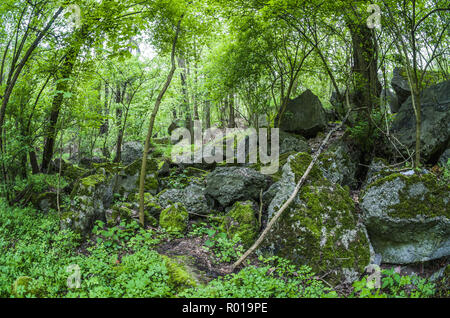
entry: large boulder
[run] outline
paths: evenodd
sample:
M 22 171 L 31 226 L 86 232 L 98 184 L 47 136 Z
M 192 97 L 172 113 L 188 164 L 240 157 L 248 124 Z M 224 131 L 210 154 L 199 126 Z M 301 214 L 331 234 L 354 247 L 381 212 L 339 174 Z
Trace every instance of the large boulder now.
M 183 189 L 167 189 L 158 194 L 157 198 L 159 203 L 162 208 L 165 208 L 174 203 L 182 203 L 187 209 L 191 213 L 201 215 L 207 215 L 211 213 L 211 210 L 207 204 L 207 200 L 205 196 L 205 188 L 195 184 L 191 184 Z
M 71 198 L 71 206 L 69 211 L 64 213 L 61 218 L 62 228 L 70 228 L 76 232 L 85 235 L 91 230 L 96 220 L 106 221 L 105 210 L 111 206 L 113 201 L 114 183 L 114 177 L 106 168 L 99 168 L 96 173 L 88 177 L 79 180 L 72 191 Z
M 271 184 L 271 178 L 252 169 L 243 167 L 218 167 L 206 177 L 206 196 L 213 204 L 219 208 L 223 208 L 231 206 L 234 202 L 238 201 L 251 199 L 259 202 L 261 191 L 265 191 Z
M 318 97 L 309 90 L 307 90 L 294 100 L 289 100 L 281 117 L 279 128 L 284 131 L 302 135 L 307 138 L 316 136 L 318 132 L 324 131 L 327 126 L 327 118 L 326 113 Z M 277 116 L 276 122 L 278 122 L 278 118 Z
M 138 160 L 142 160 L 143 155 L 144 147 L 141 142 L 133 141 L 131 142 L 127 142 L 122 145 L 121 154 L 121 158 L 123 165 L 129 165 Z
M 432 161 L 437 162 L 438 158 L 445 150 L 448 146 L 450 141 L 450 80 L 425 89 L 422 93 L 420 98 L 421 102 L 421 154 L 425 161 Z M 401 107 L 392 124 L 391 131 L 396 138 L 412 152 L 415 148 L 416 123 L 411 96 Z
M 117 176 L 116 190 L 122 197 L 127 198 L 135 193 L 139 191 L 140 173 L 141 171 L 142 159 L 138 159 L 133 163 L 129 165 L 120 171 Z M 154 158 L 147 158 L 146 173 L 144 188 L 145 191 L 154 195 L 158 193 L 159 188 L 158 171 L 162 169 L 165 163 L 163 160 L 159 160 Z
M 420 175 L 412 170 L 401 173 L 394 173 L 377 179 L 364 189 L 360 199 L 360 206 L 362 210 L 364 222 L 369 233 L 370 238 L 376 253 L 380 254 L 384 263 L 404 264 L 427 261 L 450 255 L 450 211 L 449 207 L 450 197 L 450 185 L 439 183 L 434 175 L 430 173 Z
M 358 218 L 355 214 L 355 206 L 347 190 L 337 184 L 333 184 L 325 178 L 319 168 L 314 166 L 306 182 L 294 200 L 268 233 L 261 246 L 260 252 L 283 257 L 289 259 L 298 265 L 307 265 L 320 275 L 327 274 L 327 281 L 333 284 L 345 282 L 350 283 L 357 279 L 370 262 L 372 254 L 370 244 L 364 226 L 358 222 Z M 310 155 L 303 153 L 290 156 L 284 168 L 279 190 L 269 206 L 269 220 L 273 216 L 292 194 L 296 186 L 312 159 Z

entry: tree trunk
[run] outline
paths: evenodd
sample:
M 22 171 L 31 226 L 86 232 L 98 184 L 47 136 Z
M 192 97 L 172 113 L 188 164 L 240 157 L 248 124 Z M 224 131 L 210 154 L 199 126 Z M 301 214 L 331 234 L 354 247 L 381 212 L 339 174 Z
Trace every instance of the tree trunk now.
M 73 42 L 69 48 L 60 71 L 57 78 L 59 80 L 56 87 L 56 94 L 53 100 L 47 128 L 46 128 L 44 149 L 42 159 L 41 172 L 47 172 L 51 160 L 54 152 L 54 148 L 57 131 L 57 124 L 64 97 L 64 93 L 69 90 L 69 84 L 68 80 L 72 74 L 74 66 L 88 31 L 86 27 L 82 26 L 79 33 L 75 34 Z
M 235 128 L 235 118 L 234 101 L 234 94 L 229 94 L 227 98 L 228 99 L 229 113 L 230 114 L 229 121 L 229 128 Z
M 179 20 L 177 26 L 175 35 L 172 46 L 171 59 L 171 68 L 168 75 L 165 83 L 157 98 L 151 115 L 147 134 L 144 149 L 140 175 L 139 192 L 140 201 L 139 210 L 139 220 L 142 226 L 144 224 L 145 219 L 144 210 L 144 190 L 146 174 L 147 162 L 147 158 L 150 146 L 153 130 L 155 120 L 162 100 L 172 80 L 174 73 L 176 69 L 175 58 L 175 52 L 181 25 L 182 20 L 184 15 L 182 15 Z
M 208 100 L 206 100 L 205 103 L 205 128 L 208 129 L 211 127 L 211 102 Z
M 30 163 L 32 170 L 32 174 L 38 174 L 39 172 L 39 167 L 36 154 L 34 150 L 29 152 L 29 157 Z
M 118 130 L 118 134 L 116 144 L 116 154 L 114 160 L 115 163 L 120 162 L 121 158 L 121 150 L 123 139 L 123 133 L 122 119 L 123 111 L 121 107 L 123 106 L 124 97 L 126 93 L 126 84 L 127 83 L 123 84 L 123 89 L 121 88 L 121 84 L 117 84 L 116 101 L 116 103 L 121 105 L 120 107 L 116 109 L 116 118 L 117 122 L 116 125 Z
M 359 114 L 360 119 L 367 120 L 370 126 L 370 116 L 373 110 L 379 103 L 379 98 L 382 87 L 379 81 L 377 71 L 377 46 L 373 31 L 364 24 L 351 23 L 348 24 L 352 38 L 353 50 L 353 69 L 355 81 L 354 103 L 363 110 Z

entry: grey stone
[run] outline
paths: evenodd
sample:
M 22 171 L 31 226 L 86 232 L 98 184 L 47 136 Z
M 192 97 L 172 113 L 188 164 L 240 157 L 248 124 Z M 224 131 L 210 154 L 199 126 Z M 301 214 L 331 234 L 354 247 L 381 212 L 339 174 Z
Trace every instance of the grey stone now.
M 330 182 L 339 184 L 342 186 L 348 186 L 355 189 L 357 185 L 356 174 L 358 167 L 359 151 L 352 151 L 351 147 L 343 141 L 338 142 L 333 144 L 319 157 L 318 166 L 324 175 Z
M 280 131 L 279 134 L 279 146 L 280 152 L 278 153 L 282 154 L 294 151 L 295 152 L 305 152 L 309 153 L 310 152 L 310 148 L 304 137 L 301 136 Z
M 406 73 L 404 69 L 396 67 L 393 72 L 393 77 L 391 83 L 391 85 L 397 96 L 397 101 L 399 106 L 401 106 L 408 98 L 411 94 L 411 92 L 407 77 L 406 78 Z
M 411 174 L 406 175 L 398 173 L 379 178 L 365 188 L 360 199 L 360 204 L 363 214 L 363 219 L 375 251 L 381 255 L 384 263 L 404 264 L 427 261 L 450 255 L 450 225 L 448 203 L 450 199 L 449 185 L 440 185 L 432 174 L 423 175 Z
M 218 167 L 206 177 L 206 194 L 207 198 L 212 200 L 220 208 L 230 207 L 234 202 L 252 199 L 252 200 L 259 201 L 260 194 L 261 190 L 264 191 L 271 185 L 271 178 L 252 169 L 243 167 Z
M 129 165 L 139 159 L 142 160 L 144 147 L 141 142 L 133 141 L 131 142 L 127 142 L 122 145 L 121 155 L 122 163 L 125 165 Z
M 158 201 L 163 209 L 167 208 L 171 204 L 179 202 L 183 204 L 186 208 L 188 212 L 201 215 L 206 215 L 211 214 L 211 210 L 207 203 L 207 200 L 205 196 L 205 189 L 198 185 L 194 184 L 190 184 L 189 186 L 183 189 L 168 189 L 162 192 L 158 196 Z
M 420 98 L 421 100 L 421 154 L 425 161 L 432 161 L 437 162 L 439 157 L 447 147 L 450 141 L 450 81 L 446 81 L 428 88 L 423 91 Z M 411 151 L 415 150 L 416 121 L 410 96 L 401 107 L 391 126 L 391 133 L 404 145 Z M 401 147 L 399 149 L 404 152 L 405 157 L 407 155 L 407 151 Z M 396 153 L 395 148 L 390 151 L 395 155 Z
M 279 128 L 284 131 L 294 133 L 296 133 L 308 138 L 316 136 L 318 132 L 324 131 L 327 126 L 327 118 L 326 113 L 318 97 L 309 90 L 307 90 L 294 100 L 289 100 L 286 106 L 286 109 L 282 115 Z M 276 120 L 278 122 L 278 115 Z

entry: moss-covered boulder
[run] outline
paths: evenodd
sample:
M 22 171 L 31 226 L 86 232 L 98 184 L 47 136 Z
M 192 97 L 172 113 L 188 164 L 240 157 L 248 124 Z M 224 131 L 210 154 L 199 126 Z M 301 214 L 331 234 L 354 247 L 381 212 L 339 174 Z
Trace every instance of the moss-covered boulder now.
M 189 215 L 185 207 L 180 203 L 176 203 L 171 205 L 162 211 L 160 215 L 159 222 L 160 226 L 168 232 L 174 234 L 181 234 L 186 232 L 188 224 L 189 219 Z
M 245 248 L 250 247 L 254 242 L 257 237 L 259 228 L 257 219 L 255 215 L 254 204 L 252 201 L 248 201 L 244 202 L 236 202 L 231 209 L 226 215 L 221 225 L 221 229 L 226 232 L 229 238 L 239 237 Z
M 105 168 L 99 168 L 97 173 L 85 178 L 79 180 L 75 186 L 71 194 L 71 205 L 69 211 L 63 213 L 61 221 L 63 227 L 67 227 L 83 235 L 88 233 L 92 228 L 95 221 L 98 220 L 106 221 L 105 210 L 111 206 L 113 201 L 113 193 L 115 181 L 114 179 L 114 175 L 110 174 Z
M 139 189 L 140 176 L 142 161 L 142 159 L 140 159 L 127 166 L 122 170 L 118 173 L 116 187 L 116 192 L 125 198 L 130 199 L 129 196 L 135 194 Z M 157 194 L 159 189 L 158 172 L 164 165 L 164 161 L 153 158 L 149 158 L 147 161 L 146 170 L 146 174 L 144 186 L 146 192 L 153 194 Z
M 381 254 L 383 263 L 403 264 L 426 261 L 450 255 L 450 212 L 449 208 L 450 196 L 450 185 L 440 183 L 432 173 L 420 174 L 411 170 L 403 173 L 394 173 L 378 179 L 366 187 L 361 195 L 360 204 L 363 214 L 363 218 L 376 253 Z
M 364 226 L 359 222 L 355 212 L 355 206 L 347 190 L 337 184 L 333 184 L 325 178 L 318 167 L 314 166 L 306 182 L 295 199 L 272 228 L 263 242 L 260 252 L 280 256 L 288 259 L 299 265 L 308 265 L 318 274 L 327 274 L 327 281 L 334 285 L 343 282 L 349 283 L 357 279 L 371 260 L 371 247 Z M 290 157 L 284 167 L 279 190 L 269 206 L 269 220 L 273 216 L 292 194 L 297 183 L 303 175 L 312 159 L 310 155 L 305 153 L 300 153 Z
M 48 191 L 49 192 L 37 193 L 33 193 L 31 199 L 31 201 L 34 206 L 42 211 L 48 211 L 51 209 L 57 210 L 57 194 L 56 192 Z M 61 198 L 63 194 L 60 194 L 60 200 L 62 199 Z
M 74 182 L 90 173 L 89 170 L 78 166 L 78 165 L 72 163 L 64 159 L 63 158 L 61 162 L 59 158 L 56 158 L 52 163 L 50 167 L 50 172 L 54 173 L 58 173 L 61 165 L 61 175 L 70 182 Z

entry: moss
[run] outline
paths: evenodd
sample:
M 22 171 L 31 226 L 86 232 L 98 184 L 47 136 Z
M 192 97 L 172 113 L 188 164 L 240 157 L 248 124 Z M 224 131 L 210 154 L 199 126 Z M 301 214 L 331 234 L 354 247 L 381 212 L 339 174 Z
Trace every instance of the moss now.
M 291 158 L 290 165 L 292 170 L 295 174 L 295 182 L 297 183 L 301 178 L 306 171 L 310 164 L 313 159 L 310 154 L 304 153 L 298 153 Z M 318 167 L 314 165 L 307 178 L 310 182 L 314 182 L 320 180 L 324 178 L 322 173 Z
M 152 175 L 146 177 L 144 186 L 145 192 L 149 192 L 152 194 L 158 194 L 159 184 L 158 178 Z M 137 183 L 137 186 L 139 186 L 139 178 L 136 183 Z
M 258 230 L 258 224 L 253 208 L 253 204 L 250 200 L 246 202 L 237 202 L 233 205 L 232 209 L 228 212 L 223 221 L 221 225 L 222 230 L 228 234 L 229 238 L 233 238 L 237 236 L 240 238 L 245 248 L 252 245 L 257 236 Z
M 110 174 L 114 174 L 120 171 L 122 167 L 119 163 L 113 163 L 108 162 L 104 163 L 93 163 L 92 165 L 95 170 L 98 171 L 101 169 Z
M 184 265 L 166 256 L 161 256 L 164 260 L 167 270 L 169 277 L 168 283 L 174 288 L 176 294 L 182 291 L 187 288 L 192 288 L 197 287 L 196 279 L 191 275 L 188 271 Z
M 122 206 L 117 206 L 113 207 L 112 218 L 114 220 L 115 220 L 120 217 L 121 220 L 127 220 L 127 221 L 131 220 L 133 212 L 130 208 L 124 205 Z
M 95 186 L 99 184 L 104 182 L 106 179 L 105 175 L 103 174 L 97 174 L 81 179 L 81 184 L 87 187 Z
M 62 170 L 62 175 L 73 181 L 77 180 L 83 176 L 84 175 L 88 173 L 88 170 L 80 167 L 76 165 L 73 165 L 68 162 L 64 160 L 63 159 Z
M 161 212 L 160 216 L 159 221 L 160 226 L 168 231 L 169 233 L 173 234 L 186 233 L 189 217 L 189 215 L 186 209 L 181 203 L 176 203 L 171 205 Z
M 206 176 L 209 172 L 198 168 L 192 167 L 187 167 L 186 170 L 185 174 L 190 177 L 206 177 Z
M 394 205 L 390 206 L 390 210 L 387 214 L 394 218 L 414 218 L 419 215 L 427 217 L 435 217 L 444 216 L 450 219 L 450 211 L 448 208 L 448 204 L 450 189 L 450 185 L 446 184 L 439 184 L 436 176 L 430 173 L 421 175 L 415 173 L 414 175 L 408 176 L 398 173 L 394 173 L 377 180 L 368 186 L 364 193 L 374 187 L 379 187 L 388 182 L 394 181 L 403 183 L 404 187 L 399 192 L 399 203 Z M 419 187 L 421 190 L 415 190 L 415 187 Z
M 142 161 L 143 160 L 139 159 L 134 162 L 126 167 L 125 167 L 124 171 L 126 175 L 130 176 L 133 175 L 140 174 L 141 169 L 142 165 Z M 164 164 L 163 160 L 162 162 L 154 158 L 148 158 L 146 168 L 147 174 L 151 173 L 155 173 L 158 171 L 160 163 L 162 165 Z
M 31 284 L 33 280 L 31 277 L 27 276 L 20 276 L 22 277 L 18 277 L 12 285 L 11 290 L 13 291 L 10 293 L 16 297 L 21 298 L 28 294 L 32 294 L 31 295 L 35 294 L 35 290 L 31 289 L 30 283 Z

